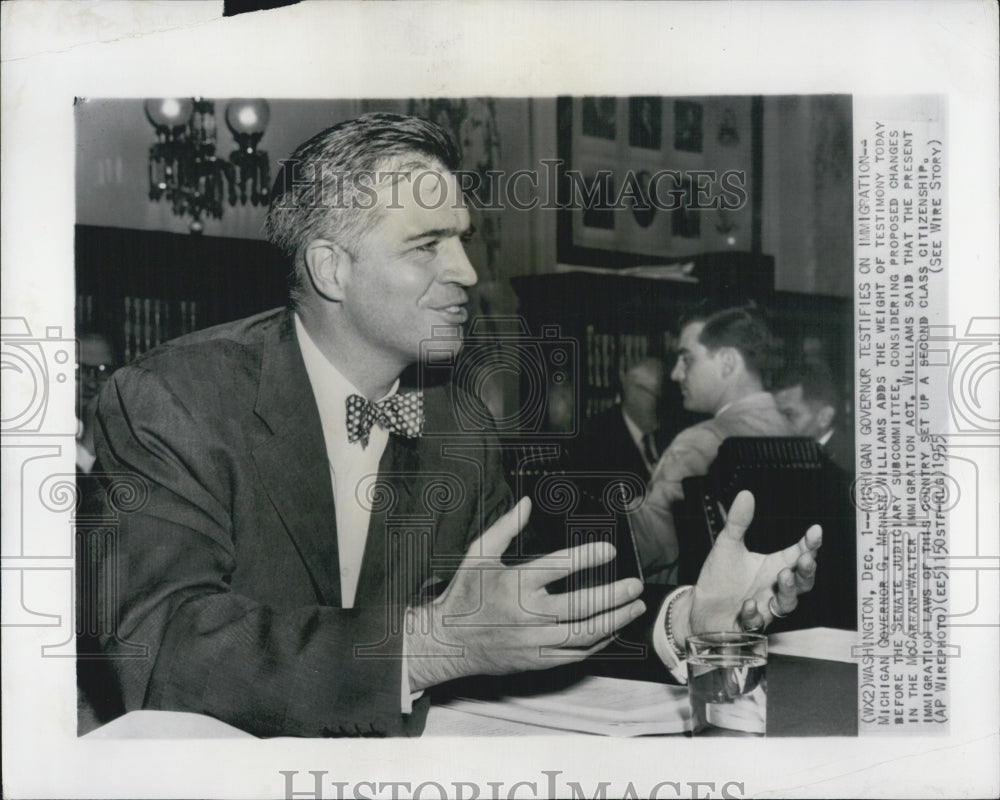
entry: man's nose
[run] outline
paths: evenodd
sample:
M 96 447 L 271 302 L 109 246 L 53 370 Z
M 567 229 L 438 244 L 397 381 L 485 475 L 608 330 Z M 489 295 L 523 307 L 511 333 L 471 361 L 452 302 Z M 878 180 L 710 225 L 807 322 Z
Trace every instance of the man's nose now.
M 449 246 L 444 268 L 440 276 L 440 281 L 448 283 L 456 283 L 462 286 L 469 287 L 474 286 L 478 281 L 478 276 L 465 251 L 464 245 L 457 239 Z
M 683 369 L 681 361 L 678 358 L 678 360 L 670 374 L 670 379 L 675 382 L 681 382 L 683 379 Z

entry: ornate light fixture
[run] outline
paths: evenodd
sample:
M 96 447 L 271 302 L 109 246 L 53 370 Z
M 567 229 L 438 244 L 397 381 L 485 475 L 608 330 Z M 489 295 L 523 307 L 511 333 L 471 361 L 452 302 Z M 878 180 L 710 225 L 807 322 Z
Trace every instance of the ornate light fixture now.
M 239 147 L 230 154 L 230 161 L 235 171 L 235 181 L 230 184 L 230 204 L 235 203 L 235 188 L 239 187 L 239 201 L 244 206 L 248 199 L 255 206 L 267 202 L 270 185 L 268 153 L 256 149 L 269 121 L 269 105 L 264 99 L 240 99 L 229 102 L 225 115 L 227 124 Z
M 203 228 L 202 217 L 222 218 L 224 194 L 230 205 L 250 203 L 254 206 L 268 203 L 269 188 L 269 164 L 267 152 L 256 149 L 269 121 L 269 107 L 265 100 L 236 99 L 228 103 L 225 118 L 237 144 L 228 161 L 216 155 L 217 129 L 213 102 L 198 98 L 159 98 L 145 101 L 145 112 L 156 132 L 157 140 L 149 149 L 150 200 L 157 201 L 166 198 L 177 216 L 191 216 L 190 231 L 199 234 Z

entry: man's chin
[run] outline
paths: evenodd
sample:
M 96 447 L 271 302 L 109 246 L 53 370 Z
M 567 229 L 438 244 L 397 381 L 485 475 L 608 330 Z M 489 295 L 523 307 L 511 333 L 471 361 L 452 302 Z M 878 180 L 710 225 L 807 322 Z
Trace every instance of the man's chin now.
M 462 325 L 435 325 L 427 336 L 420 344 L 419 362 L 432 365 L 453 362 L 464 346 L 464 333 Z
M 683 406 L 684 410 L 693 413 L 710 413 L 709 409 L 702 407 L 697 403 L 686 397 L 683 400 Z

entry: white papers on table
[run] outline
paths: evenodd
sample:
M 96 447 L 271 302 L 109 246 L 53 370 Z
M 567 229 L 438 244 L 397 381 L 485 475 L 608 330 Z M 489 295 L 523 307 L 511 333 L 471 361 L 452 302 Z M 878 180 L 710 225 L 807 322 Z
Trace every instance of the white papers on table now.
M 770 654 L 778 654 L 849 663 L 857 663 L 857 658 L 853 656 L 853 648 L 858 642 L 857 632 L 830 628 L 813 628 L 772 634 L 768 638 L 768 650 Z
M 565 735 L 567 731 L 471 713 L 453 708 L 448 705 L 432 705 L 427 716 L 423 736 L 449 736 L 472 737 L 505 736 L 554 736 Z
M 753 691 L 739 697 L 735 702 L 721 703 L 708 702 L 705 706 L 705 719 L 708 725 L 728 731 L 741 732 L 766 735 L 766 713 L 767 697 L 764 687 L 759 684 Z
M 537 695 L 507 695 L 498 700 L 459 698 L 431 708 L 426 733 L 443 735 L 463 733 L 462 719 L 453 712 L 505 723 L 517 723 L 517 728 L 491 723 L 479 732 L 488 735 L 533 735 L 545 733 L 545 729 L 624 737 L 682 733 L 690 729 L 690 713 L 686 687 L 589 675 L 565 688 Z

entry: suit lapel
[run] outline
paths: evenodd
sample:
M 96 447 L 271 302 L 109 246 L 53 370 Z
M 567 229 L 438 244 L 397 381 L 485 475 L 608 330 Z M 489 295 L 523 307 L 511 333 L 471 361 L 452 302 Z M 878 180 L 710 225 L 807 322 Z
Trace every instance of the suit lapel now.
M 429 575 L 429 564 L 439 518 L 424 498 L 429 486 L 444 471 L 444 461 L 440 452 L 443 440 L 430 435 L 412 440 L 392 433 L 379 465 L 379 474 L 393 497 L 391 502 L 377 506 L 371 516 L 359 584 L 357 603 L 368 605 L 376 602 L 405 603 L 420 587 L 419 582 Z M 425 430 L 440 431 L 442 410 L 447 404 L 429 402 L 425 400 Z
M 617 434 L 612 441 L 616 447 L 622 446 L 622 455 L 620 459 L 621 466 L 627 471 L 641 477 L 644 480 L 648 480 L 652 469 L 646 465 L 645 456 L 640 450 L 644 446 L 641 440 L 639 446 L 635 444 L 625 419 L 624 412 L 621 407 L 616 407 L 615 422 Z M 655 460 L 651 467 L 657 466 Z
M 256 412 L 274 434 L 252 452 L 267 494 L 296 545 L 324 605 L 341 606 L 341 596 L 335 510 L 328 461 L 319 413 L 295 334 L 293 313 L 286 313 L 277 343 L 263 351 Z M 425 491 L 437 473 L 444 471 L 441 453 L 442 440 L 434 436 L 412 439 L 391 434 L 378 471 L 393 499 L 387 503 L 375 503 L 370 521 L 355 602 L 357 606 L 407 601 L 426 574 L 438 518 L 424 500 Z M 425 402 L 425 428 L 437 432 L 454 429 L 448 403 L 437 397 L 437 402 Z
M 323 604 L 337 606 L 341 604 L 335 509 L 327 457 L 319 414 L 295 335 L 293 313 L 287 312 L 282 323 L 277 343 L 265 349 L 262 356 L 260 381 L 255 411 L 272 431 L 272 437 L 256 447 L 253 454 L 264 488 L 300 553 Z

